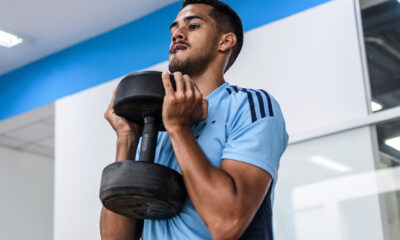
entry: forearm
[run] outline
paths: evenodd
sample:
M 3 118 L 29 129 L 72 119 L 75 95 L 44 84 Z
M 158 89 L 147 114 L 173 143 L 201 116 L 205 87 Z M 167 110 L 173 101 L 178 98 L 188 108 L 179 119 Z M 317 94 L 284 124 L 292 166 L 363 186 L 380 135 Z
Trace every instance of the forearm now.
M 137 232 L 141 230 L 138 224 L 139 220 L 134 219 L 123 216 L 112 212 L 108 210 L 103 207 L 101 213 L 100 227 L 101 235 L 101 240 L 135 240 L 140 238 L 140 234 Z
M 241 208 L 240 204 L 240 200 L 237 195 L 235 184 L 231 176 L 221 169 L 215 167 L 210 163 L 195 139 L 189 128 L 177 128 L 172 131 L 168 131 L 181 172 L 182 171 L 185 184 L 189 195 L 197 211 L 211 233 L 213 227 L 217 228 L 230 225 L 225 221 L 229 220 L 236 221 L 239 216 Z
M 139 138 L 133 135 L 127 134 L 123 134 L 125 135 L 120 135 L 117 140 L 116 155 L 115 161 L 134 160 L 136 155 L 137 146 L 138 144 Z
M 130 218 L 120 215 L 108 210 L 103 207 L 101 214 L 100 222 L 101 240 L 127 240 L 140 239 L 134 237 L 138 235 L 138 231 L 141 231 L 140 227 L 138 226 L 139 220 L 134 219 Z M 116 152 L 116 157 L 115 161 L 131 160 L 135 160 L 135 155 L 138 143 L 138 138 L 131 135 L 118 136 Z

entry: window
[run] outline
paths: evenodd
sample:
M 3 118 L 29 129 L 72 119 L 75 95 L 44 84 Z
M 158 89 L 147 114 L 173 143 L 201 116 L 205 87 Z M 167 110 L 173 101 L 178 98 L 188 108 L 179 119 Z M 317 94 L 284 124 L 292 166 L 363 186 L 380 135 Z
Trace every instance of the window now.
M 400 106 L 400 2 L 396 0 L 360 0 L 361 14 L 365 48 L 367 61 L 371 94 L 371 111 L 375 112 L 393 107 Z

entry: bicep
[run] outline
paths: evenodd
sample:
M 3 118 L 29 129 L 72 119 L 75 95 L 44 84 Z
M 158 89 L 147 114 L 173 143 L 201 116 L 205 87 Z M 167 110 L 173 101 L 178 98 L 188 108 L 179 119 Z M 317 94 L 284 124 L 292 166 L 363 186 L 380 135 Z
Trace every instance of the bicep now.
M 269 173 L 262 169 L 253 165 L 244 162 L 228 159 L 223 159 L 221 163 L 221 169 L 227 173 L 231 177 L 234 184 L 237 201 L 237 210 L 241 211 L 241 215 L 245 218 L 243 219 L 248 225 L 252 219 L 260 206 L 267 193 L 272 181 L 272 179 Z

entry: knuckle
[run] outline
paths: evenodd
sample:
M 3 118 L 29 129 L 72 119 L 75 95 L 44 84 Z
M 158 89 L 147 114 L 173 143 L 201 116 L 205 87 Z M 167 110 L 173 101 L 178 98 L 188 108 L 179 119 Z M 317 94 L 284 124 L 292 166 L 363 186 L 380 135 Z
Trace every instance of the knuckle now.
M 181 77 L 182 75 L 182 73 L 178 71 L 173 73 L 174 77 Z
M 193 98 L 194 96 L 193 92 L 192 91 L 188 91 L 186 94 L 187 97 L 189 98 Z
M 110 114 L 108 110 L 104 113 L 104 118 L 108 120 L 110 118 Z
M 168 96 L 170 97 L 166 97 L 165 100 L 167 103 L 176 103 L 176 98 L 174 97 Z
M 195 95 L 196 100 L 202 100 L 202 94 L 200 92 L 196 92 Z
M 179 91 L 176 95 L 176 99 L 179 100 L 183 100 L 185 97 L 184 93 L 180 92 Z

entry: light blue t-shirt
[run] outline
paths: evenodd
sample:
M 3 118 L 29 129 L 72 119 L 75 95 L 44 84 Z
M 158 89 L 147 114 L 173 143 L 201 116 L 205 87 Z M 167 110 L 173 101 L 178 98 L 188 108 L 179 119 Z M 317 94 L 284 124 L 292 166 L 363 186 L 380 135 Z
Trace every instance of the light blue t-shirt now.
M 273 182 L 261 206 L 252 222 L 241 239 L 273 239 L 272 232 L 272 209 L 275 185 L 277 180 L 280 157 L 288 145 L 288 137 L 285 127 L 285 123 L 279 105 L 275 99 L 263 90 L 246 89 L 232 86 L 226 81 L 205 98 L 209 101 L 208 118 L 192 127 L 192 132 L 201 148 L 214 167 L 220 167 L 222 159 L 230 159 L 247 163 L 258 167 L 268 172 L 272 178 Z M 145 220 L 142 236 L 144 240 L 158 239 L 156 240 L 187 239 L 193 240 L 200 239 L 212 239 L 208 230 L 196 211 L 188 196 L 182 210 L 176 217 L 164 220 Z M 167 166 L 181 173 L 167 132 L 159 132 L 155 158 L 155 163 Z M 140 145 L 136 156 L 139 157 Z

